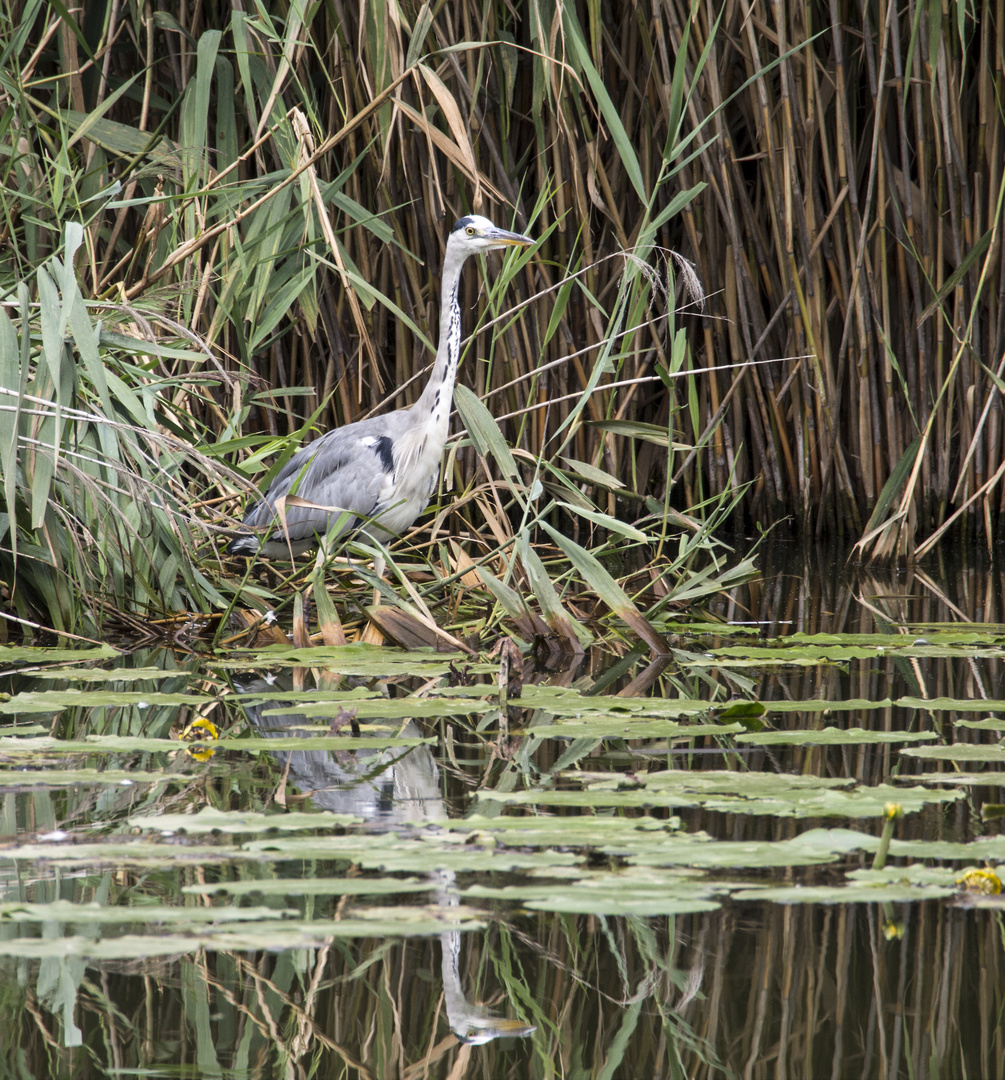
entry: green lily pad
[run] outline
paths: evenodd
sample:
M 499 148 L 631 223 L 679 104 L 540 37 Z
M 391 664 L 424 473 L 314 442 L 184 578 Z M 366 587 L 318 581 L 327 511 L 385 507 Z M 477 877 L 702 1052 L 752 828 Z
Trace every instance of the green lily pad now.
M 960 888 L 958 880 L 969 869 L 983 870 L 985 867 L 933 866 L 922 864 L 911 864 L 906 866 L 889 866 L 877 870 L 864 868 L 850 871 L 847 875 L 849 879 L 862 884 L 884 884 L 937 885 L 956 889 Z M 1000 878 L 1005 874 L 1005 867 L 998 867 L 997 871 Z
M 736 742 L 758 745 L 852 745 L 876 743 L 927 741 L 937 739 L 938 735 L 931 732 L 878 731 L 862 728 L 846 728 L 825 727 L 820 729 L 802 730 L 770 731 L 742 734 L 737 736 Z
M 53 681 L 93 683 L 104 682 L 118 682 L 127 683 L 143 681 L 161 682 L 167 679 L 190 679 L 190 673 L 184 670 L 147 667 L 134 668 L 112 667 L 74 667 L 47 667 L 36 673 L 37 677 Z
M 1005 712 L 1005 700 L 991 700 L 979 698 L 967 698 L 963 699 L 942 697 L 929 699 L 912 697 L 905 697 L 895 701 L 894 704 L 903 708 L 911 708 L 926 711 L 936 711 Z
M 133 959 L 156 956 L 181 955 L 203 949 L 234 952 L 322 947 L 333 940 L 358 937 L 374 938 L 439 935 L 446 932 L 479 929 L 485 925 L 478 913 L 459 909 L 382 907 L 369 914 L 356 910 L 352 918 L 322 921 L 272 921 L 244 926 L 239 929 L 211 932 L 201 929 L 191 934 L 133 934 L 95 939 L 79 935 L 54 938 L 0 938 L 0 956 L 19 957 L 29 959 L 79 957 L 94 961 Z
M 500 842 L 513 846 L 594 846 L 610 852 L 613 846 L 633 838 L 645 843 L 662 844 L 667 833 L 676 832 L 680 827 L 680 818 L 660 819 L 649 817 L 596 816 L 556 817 L 547 815 L 525 816 L 486 816 L 473 813 L 464 818 L 437 822 L 436 827 L 476 838 L 480 835 L 493 836 Z
M 963 743 L 947 746 L 905 748 L 900 751 L 902 755 L 931 760 L 962 762 L 981 762 L 993 764 L 1005 764 L 1005 742 L 994 744 L 979 744 Z M 990 773 L 985 782 L 992 783 L 1005 783 L 1005 774 L 999 774 L 997 780 Z
M 270 857 L 236 848 L 216 847 L 205 845 L 181 845 L 136 840 L 116 842 L 90 842 L 84 843 L 36 841 L 0 848 L 0 863 L 19 861 L 90 867 L 115 866 L 119 865 L 166 867 L 185 865 L 209 864 L 239 860 L 265 861 Z
M 831 863 L 852 852 L 876 850 L 880 841 L 878 837 L 846 829 L 812 829 L 786 840 L 722 841 L 704 837 L 702 842 L 686 844 L 684 836 L 665 843 L 661 849 L 634 855 L 633 864 L 649 866 L 669 866 L 680 865 L 709 869 L 766 869 Z
M 183 741 L 172 739 L 111 735 L 94 735 L 80 741 L 70 741 L 45 737 L 0 739 L 0 753 L 8 756 L 50 754 L 161 752 L 174 753 L 191 748 L 252 752 L 289 750 L 306 751 L 330 751 L 408 748 L 435 742 L 431 737 L 397 737 L 387 734 L 354 736 L 347 729 L 344 734 L 333 735 L 325 734 L 298 736 L 247 737 Z
M 105 707 L 131 707 L 178 706 L 187 705 L 195 708 L 215 701 L 212 696 L 178 693 L 93 690 L 83 691 L 79 689 L 24 691 L 0 705 L 0 714 L 24 714 L 36 712 L 59 712 L 68 707 L 85 705 L 90 708 Z
M 571 865 L 584 859 L 580 853 L 548 851 L 525 852 L 494 845 L 469 844 L 463 836 L 449 839 L 449 834 L 419 839 L 411 839 L 388 834 L 366 836 L 283 837 L 281 841 L 262 840 L 252 841 L 242 846 L 242 850 L 252 856 L 287 859 L 345 859 L 362 867 L 386 873 L 421 873 L 436 869 L 464 872 L 510 872 L 532 868 Z M 276 848 L 277 843 L 281 843 L 281 851 Z
M 775 903 L 792 904 L 907 903 L 944 898 L 955 894 L 955 888 L 934 885 L 918 886 L 891 883 L 887 884 L 831 886 L 797 886 L 752 888 L 733 893 L 733 899 L 740 901 L 769 901 Z
M 74 785 L 111 785 L 156 784 L 177 781 L 189 781 L 192 777 L 180 774 L 153 771 L 110 769 L 100 770 L 84 768 L 70 769 L 27 769 L 20 770 L 0 770 L 0 789 L 25 788 L 39 786 L 64 787 Z
M 888 709 L 894 704 L 891 698 L 864 699 L 856 698 L 840 700 L 816 698 L 812 699 L 796 699 L 766 702 L 768 712 L 772 714 L 798 713 L 803 714 L 823 713 L 868 712 Z
M 172 739 L 110 735 L 106 736 L 90 736 L 83 740 L 69 741 L 46 736 L 40 737 L 21 737 L 0 739 L 0 753 L 11 756 L 24 755 L 33 757 L 53 754 L 110 753 L 114 752 L 131 753 L 139 751 L 160 752 L 174 752 L 185 749 L 187 743 Z
M 636 698 L 586 695 L 573 688 L 544 685 L 529 685 L 524 687 L 518 704 L 526 709 L 538 710 L 569 720 L 581 720 L 599 717 L 621 720 L 640 718 L 676 719 L 706 716 L 712 708 L 709 702 L 700 699 L 644 697 Z
M 407 893 L 430 891 L 437 886 L 427 878 L 347 877 L 276 878 L 232 881 L 184 886 L 181 890 L 183 894 L 209 896 L 220 894 L 236 897 L 253 895 L 274 896 L 383 896 Z
M 122 655 L 122 651 L 107 645 L 103 645 L 87 648 L 73 648 L 22 646 L 6 646 L 0 646 L 0 666 L 6 667 L 21 664 L 37 665 L 47 663 L 67 663 L 76 665 L 117 658 Z
M 181 922 L 188 923 L 220 923 L 257 921 L 297 917 L 299 913 L 294 909 L 223 907 L 203 907 L 190 904 L 173 907 L 165 905 L 113 906 L 94 903 L 75 903 L 63 900 L 40 904 L 0 902 L 0 922 L 44 922 L 52 921 L 109 925 L 144 923 L 160 924 Z
M 624 873 L 593 874 L 573 881 L 543 885 L 534 883 L 493 888 L 479 885 L 463 890 L 463 897 L 474 899 L 493 899 L 519 903 L 527 909 L 575 914 L 661 916 L 714 910 L 722 905 L 716 894 L 726 892 L 725 888 L 711 883 L 697 883 L 685 877 L 674 877 L 632 870 Z
M 380 698 L 353 701 L 350 706 L 357 711 L 357 719 L 405 720 L 426 717 L 436 719 L 449 715 L 465 715 L 479 713 L 498 708 L 498 702 L 490 700 L 443 698 L 420 698 L 410 697 L 390 699 Z M 335 717 L 346 707 L 346 702 L 332 695 L 326 701 L 300 704 L 297 711 L 306 717 Z M 271 715 L 282 715 L 283 710 L 267 710 L 262 715 L 267 718 Z
M 934 803 L 952 801 L 963 796 L 961 791 L 942 792 L 921 787 L 901 788 L 889 785 L 855 786 L 852 779 L 756 773 L 668 770 L 643 775 L 634 786 L 626 787 L 622 780 L 605 778 L 588 784 L 583 791 L 563 791 L 485 792 L 480 796 L 487 801 L 557 807 L 680 807 L 695 806 L 741 814 L 764 814 L 782 817 L 883 817 L 889 803 L 898 803 L 906 813 Z
M 889 854 L 895 857 L 905 857 L 912 860 L 927 859 L 937 859 L 972 862 L 977 865 L 981 865 L 985 862 L 1005 862 L 1005 834 L 980 838 L 966 843 L 955 843 L 947 841 L 907 840 L 891 839 Z
M 922 773 L 891 776 L 891 780 L 897 783 L 910 783 L 926 785 L 950 785 L 958 787 L 981 785 L 985 786 L 1005 783 L 1000 773 L 994 772 L 964 773 L 952 771 L 942 773 L 926 774 Z
M 361 823 L 363 819 L 355 815 L 324 812 L 279 812 L 270 814 L 254 812 L 224 811 L 208 806 L 193 814 L 160 814 L 148 816 L 135 816 L 128 819 L 128 825 L 135 828 L 171 833 L 183 832 L 188 834 L 214 832 L 227 834 L 281 831 L 326 830 Z
M 607 717 L 584 719 L 551 718 L 550 722 L 534 723 L 526 732 L 536 737 L 567 738 L 678 739 L 689 739 L 721 736 L 745 732 L 743 723 L 724 724 L 716 723 L 680 723 L 670 720 L 656 720 L 645 717 Z
M 396 675 L 415 675 L 427 678 L 437 674 L 448 674 L 450 663 L 468 663 L 470 659 L 465 653 L 450 654 L 399 650 L 391 647 L 355 643 L 344 646 L 322 646 L 305 649 L 276 645 L 257 650 L 235 650 L 213 661 L 213 667 L 246 671 L 266 667 L 291 667 L 298 666 L 320 668 L 346 675 L 381 678 Z

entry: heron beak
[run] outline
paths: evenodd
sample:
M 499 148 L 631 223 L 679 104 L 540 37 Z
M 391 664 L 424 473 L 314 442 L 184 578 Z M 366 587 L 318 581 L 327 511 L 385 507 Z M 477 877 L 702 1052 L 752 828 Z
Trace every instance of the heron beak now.
M 487 234 L 486 238 L 501 246 L 525 246 L 532 245 L 536 242 L 528 236 L 497 228 Z

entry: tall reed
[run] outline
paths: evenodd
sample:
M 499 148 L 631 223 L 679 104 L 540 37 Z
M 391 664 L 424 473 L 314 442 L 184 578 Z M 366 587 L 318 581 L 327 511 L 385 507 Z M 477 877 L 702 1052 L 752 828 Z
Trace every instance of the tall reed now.
M 0 287 L 11 302 L 20 283 L 34 301 L 45 260 L 65 257 L 66 222 L 83 228 L 73 262 L 83 297 L 149 313 L 152 345 L 177 347 L 179 328 L 204 342 L 218 375 L 179 359 L 170 377 L 191 376 L 182 408 L 218 454 L 263 471 L 285 436 L 411 402 L 430 355 L 444 234 L 456 216 L 478 210 L 542 237 L 541 254 L 509 285 L 522 313 L 475 337 L 462 377 L 488 406 L 519 462 L 553 463 L 546 480 L 579 505 L 624 520 L 673 523 L 673 510 L 701 516 L 708 497 L 739 498 L 748 523 L 791 517 L 805 530 L 836 532 L 874 557 L 927 549 L 945 523 L 993 536 L 1005 488 L 1000 403 L 1005 326 L 1001 317 L 1002 53 L 995 12 L 972 21 L 964 8 L 775 4 L 767 12 L 740 1 L 714 5 L 671 0 L 619 7 L 597 3 L 332 5 L 248 11 L 235 4 L 88 6 L 86 21 L 39 1 L 8 2 L 1 47 L 6 72 L 0 163 Z M 482 515 L 447 523 L 490 536 L 492 522 L 523 511 L 488 498 L 495 480 L 478 470 L 478 446 L 468 439 L 451 453 L 446 483 Z M 463 300 L 486 320 L 506 315 L 490 286 L 470 275 Z M 3 385 L 21 391 L 11 362 Z M 593 527 L 576 518 L 573 540 Z

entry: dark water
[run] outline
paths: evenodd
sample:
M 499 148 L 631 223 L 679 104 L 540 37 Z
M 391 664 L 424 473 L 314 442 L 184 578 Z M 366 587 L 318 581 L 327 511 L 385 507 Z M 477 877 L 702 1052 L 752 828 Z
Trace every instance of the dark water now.
M 372 902 L 392 914 L 408 904 L 472 905 L 482 914 L 478 929 L 360 934 L 285 949 L 262 938 L 251 948 L 197 948 L 105 960 L 60 954 L 0 960 L 0 1077 L 465 1077 L 982 1077 L 1005 1076 L 1005 937 L 1001 907 L 973 908 L 950 901 L 786 904 L 723 897 L 716 910 L 662 916 L 535 912 L 509 900 L 470 898 L 473 884 L 502 889 L 519 874 L 433 865 L 402 876 L 428 892 L 390 893 Z M 413 731 L 436 739 L 411 751 L 277 751 L 222 755 L 205 768 L 144 754 L 144 768 L 188 769 L 193 780 L 154 797 L 149 787 L 8 788 L 0 793 L 0 898 L 5 902 L 97 901 L 113 905 L 260 904 L 295 908 L 301 916 L 334 924 L 353 915 L 353 892 L 214 894 L 213 887 L 282 879 L 309 881 L 366 877 L 357 861 L 276 852 L 266 865 L 199 859 L 171 864 L 77 867 L 3 857 L 16 844 L 57 829 L 116 835 L 156 797 L 162 810 L 184 812 L 201 789 L 207 805 L 233 810 L 280 809 L 357 814 L 375 845 L 385 836 L 414 838 L 424 821 L 485 811 L 477 792 L 515 781 L 520 742 L 488 737 L 471 721 L 419 719 Z M 1005 623 L 1003 576 L 993 565 L 935 562 L 918 571 L 869 572 L 830 555 L 777 541 L 763 550 L 764 579 L 710 605 L 715 617 L 757 626 L 763 639 L 796 634 L 873 635 L 907 627 L 913 640 L 930 626 Z M 988 702 L 988 713 L 1005 697 L 1002 659 L 961 648 L 959 655 L 905 658 L 879 652 L 840 663 L 701 668 L 675 663 L 655 678 L 649 693 L 784 702 L 872 702 L 874 708 L 838 711 L 828 722 L 880 731 L 928 727 L 941 741 L 993 745 L 1002 735 L 953 726 L 953 709 L 925 713 L 892 703 L 916 697 Z M 603 741 L 576 765 L 599 772 L 667 768 L 721 769 L 725 763 L 749 771 L 884 783 L 898 775 L 959 769 L 899 755 L 899 744 L 729 747 L 716 738 L 668 751 L 667 740 Z M 934 844 L 1000 836 L 1003 766 L 991 762 L 986 783 L 967 785 L 965 797 L 909 814 L 897 824 L 896 838 Z M 744 843 L 785 842 L 809 829 L 848 823 L 733 813 L 697 806 L 678 811 L 685 831 Z M 840 885 L 849 870 L 871 866 L 871 856 L 857 851 L 827 865 L 720 870 L 722 883 Z M 590 684 L 613 662 L 600 653 L 573 670 L 536 675 L 552 685 Z M 29 931 L 0 924 L 4 938 L 68 939 L 81 928 L 52 919 Z M 544 774 L 569 750 L 568 740 L 547 739 L 519 775 Z M 820 724 L 820 714 L 798 709 L 771 713 L 776 728 L 798 730 Z M 180 681 L 204 661 L 149 654 L 129 663 L 178 665 Z M 714 636 L 679 638 L 680 658 L 712 648 Z M 77 734 L 109 724 L 107 711 L 73 719 Z M 269 723 L 275 736 L 299 720 L 294 709 Z M 620 861 L 600 847 L 595 861 L 616 869 Z M 253 705 L 244 719 L 255 729 L 264 709 Z M 879 835 L 881 820 L 857 824 Z

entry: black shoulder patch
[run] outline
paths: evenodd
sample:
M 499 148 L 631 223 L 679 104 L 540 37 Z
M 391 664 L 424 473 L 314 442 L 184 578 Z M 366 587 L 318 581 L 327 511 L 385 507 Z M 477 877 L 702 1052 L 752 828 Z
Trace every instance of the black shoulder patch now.
M 384 472 L 389 474 L 394 472 L 393 447 L 392 439 L 386 435 L 381 435 L 375 439 L 372 449 L 379 458 Z
M 227 554 L 243 555 L 254 556 L 258 551 L 261 544 L 257 536 L 240 536 L 231 541 L 225 548 Z
M 474 221 L 471 217 L 466 216 L 458 220 L 451 231 L 456 232 L 465 228 Z

